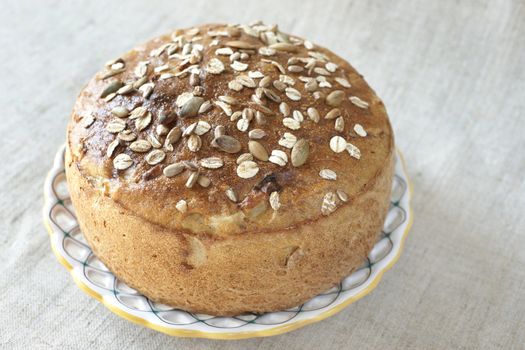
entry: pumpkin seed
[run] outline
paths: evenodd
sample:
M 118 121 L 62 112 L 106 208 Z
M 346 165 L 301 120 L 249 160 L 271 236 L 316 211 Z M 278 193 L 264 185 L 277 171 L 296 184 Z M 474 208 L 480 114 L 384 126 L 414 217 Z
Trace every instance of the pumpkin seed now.
M 336 107 L 340 106 L 344 98 L 344 91 L 340 90 L 334 90 L 336 91 L 332 91 L 326 98 L 326 102 L 329 106 Z
M 181 118 L 192 117 L 196 116 L 198 113 L 199 109 L 204 102 L 204 99 L 201 97 L 192 97 L 184 103 L 184 104 L 181 108 L 178 114 Z
M 116 106 L 118 107 L 114 107 L 111 111 L 112 114 L 120 118 L 124 118 L 128 116 L 130 112 L 129 111 L 128 109 L 122 106 Z
M 268 161 L 269 156 L 267 151 L 264 147 L 263 145 L 256 141 L 252 140 L 248 142 L 248 148 L 251 154 L 256 158 L 262 161 Z
M 299 139 L 295 144 L 292 149 L 291 154 L 291 160 L 292 164 L 294 167 L 298 167 L 304 164 L 308 158 L 310 151 L 310 147 L 308 141 L 305 139 Z
M 223 135 L 215 139 L 215 142 L 218 148 L 225 152 L 230 153 L 236 153 L 240 151 L 241 150 L 241 146 L 240 142 L 236 139 L 230 136 L 226 135 Z
M 104 98 L 113 93 L 117 92 L 120 88 L 124 86 L 124 85 L 125 84 L 120 81 L 114 81 L 107 85 L 101 93 L 100 96 L 100 98 Z

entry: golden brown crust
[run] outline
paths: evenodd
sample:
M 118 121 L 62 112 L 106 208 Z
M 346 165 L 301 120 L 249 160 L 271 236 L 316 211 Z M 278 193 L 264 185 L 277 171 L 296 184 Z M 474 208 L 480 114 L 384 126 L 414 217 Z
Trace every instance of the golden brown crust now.
M 245 311 L 263 312 L 293 306 L 331 286 L 359 265 L 372 245 L 386 214 L 392 174 L 393 136 L 383 104 L 358 73 L 346 62 L 328 50 L 279 32 L 276 28 L 256 24 L 250 27 L 218 25 L 206 25 L 159 37 L 125 54 L 92 79 L 78 96 L 69 126 L 66 170 L 71 194 L 83 232 L 99 258 L 119 277 L 151 298 L 188 310 L 216 314 L 233 314 Z M 215 133 L 216 126 L 223 126 L 226 134 L 239 141 L 240 151 L 228 154 Z M 184 102 L 192 91 L 195 96 L 212 103 L 211 109 L 195 114 Z M 269 153 L 273 150 L 285 151 L 286 164 L 278 165 L 256 146 L 248 147 L 255 140 Z M 239 155 L 250 151 L 260 158 L 242 168 L 237 164 Z M 335 135 L 352 144 L 338 154 L 330 141 Z M 185 135 L 170 145 L 165 132 L 178 127 Z M 168 165 L 190 160 L 181 174 L 171 176 Z M 298 141 L 294 150 L 280 141 L 285 133 L 292 133 Z M 220 158 L 221 166 L 215 170 L 199 162 L 209 157 Z M 289 105 L 291 121 L 286 121 L 279 100 Z M 243 89 L 237 92 L 240 76 L 249 72 L 253 79 L 245 79 Z M 317 122 L 309 117 L 308 108 L 315 108 L 321 117 Z M 134 144 L 129 135 L 117 136 L 123 128 L 142 142 Z M 122 86 L 120 93 L 107 96 L 109 86 Z M 149 61 L 141 86 L 137 82 L 144 73 L 141 62 Z M 231 119 L 229 108 L 241 115 L 237 121 Z M 245 130 L 240 119 L 249 119 L 256 114 Z M 340 117 L 336 125 L 335 119 L 324 119 L 330 113 Z M 218 59 L 222 62 L 223 69 L 209 63 Z M 192 124 L 198 123 L 201 130 L 191 132 Z M 279 91 L 284 85 L 297 91 Z M 247 132 L 259 129 L 255 139 Z M 192 176 L 198 182 L 187 188 Z M 224 53 L 234 52 L 233 62 Z M 252 171 L 254 165 L 260 170 L 253 176 Z M 108 72 L 118 73 L 107 78 Z M 148 84 L 154 87 L 150 94 Z

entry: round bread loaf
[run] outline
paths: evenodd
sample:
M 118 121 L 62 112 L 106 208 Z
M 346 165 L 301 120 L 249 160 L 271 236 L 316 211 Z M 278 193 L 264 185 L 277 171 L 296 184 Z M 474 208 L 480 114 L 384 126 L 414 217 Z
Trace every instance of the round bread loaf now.
M 118 278 L 153 300 L 192 312 L 220 315 L 275 311 L 293 307 L 330 288 L 362 264 L 380 232 L 387 212 L 393 171 L 394 144 L 392 130 L 383 104 L 359 74 L 343 59 L 326 49 L 258 22 L 250 25 L 206 25 L 174 32 L 154 39 L 109 62 L 81 91 L 73 110 L 67 133 L 66 170 L 70 194 L 82 232 L 95 253 Z

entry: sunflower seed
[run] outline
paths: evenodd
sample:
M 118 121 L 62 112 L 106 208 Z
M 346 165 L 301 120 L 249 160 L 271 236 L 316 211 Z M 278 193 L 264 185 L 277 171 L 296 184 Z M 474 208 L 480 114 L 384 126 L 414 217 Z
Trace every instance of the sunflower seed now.
M 212 103 L 208 100 L 205 100 L 201 105 L 198 111 L 199 114 L 202 114 L 206 112 L 212 107 Z
M 269 46 L 270 48 L 278 51 L 291 52 L 291 53 L 296 52 L 298 51 L 298 47 L 294 45 L 287 43 L 277 43 Z
M 147 61 L 142 61 L 138 63 L 134 70 L 134 73 L 137 78 L 141 78 L 146 76 L 147 74 L 148 66 L 149 62 Z
M 348 200 L 348 196 L 343 190 L 339 189 L 336 192 L 337 195 L 342 202 L 347 202 Z
M 201 139 L 198 135 L 194 134 L 193 134 L 189 136 L 187 143 L 188 149 L 193 152 L 197 152 L 201 148 L 202 144 L 202 140 Z
M 118 138 L 115 138 L 108 146 L 106 152 L 107 157 L 110 158 L 111 158 L 114 152 L 119 145 L 120 143 Z
M 207 157 L 209 158 L 204 158 L 199 161 L 200 165 L 205 168 L 210 169 L 216 169 L 221 168 L 224 164 L 223 160 L 221 158 L 217 157 Z
M 286 96 L 293 101 L 298 101 L 301 99 L 301 95 L 299 91 L 293 88 L 289 87 L 288 86 L 285 90 Z
M 327 180 L 335 180 L 337 179 L 337 175 L 333 170 L 329 169 L 322 169 L 319 173 L 320 177 Z
M 327 192 L 323 198 L 323 201 L 321 207 L 321 213 L 324 215 L 328 215 L 332 213 L 337 209 L 336 202 L 336 195 L 332 192 Z
M 142 93 L 143 98 L 148 99 L 152 93 L 154 88 L 154 84 L 152 83 L 149 83 L 142 85 L 139 89 Z
M 325 116 L 324 119 L 331 120 L 335 119 L 341 116 L 341 112 L 338 108 L 334 108 L 328 112 Z
M 369 104 L 358 97 L 356 96 L 351 96 L 349 99 L 351 102 L 352 103 L 358 107 L 364 109 L 368 108 Z
M 116 92 L 117 91 L 122 87 L 125 85 L 120 81 L 114 81 L 107 85 L 101 93 L 100 96 L 100 98 L 105 98 L 109 95 Z
M 157 125 L 156 130 L 157 135 L 162 136 L 167 135 L 168 131 L 169 133 L 169 128 L 162 124 L 158 124 L 160 125 Z
M 257 46 L 248 42 L 244 41 L 229 41 L 224 44 L 224 45 L 230 47 L 236 48 L 239 49 L 256 49 L 257 47 Z
M 178 175 L 183 172 L 185 168 L 183 164 L 181 163 L 176 163 L 168 165 L 164 168 L 163 173 L 166 177 L 172 177 Z
M 215 144 L 216 144 L 218 148 L 225 152 L 230 153 L 236 153 L 240 151 L 241 149 L 241 145 L 239 141 L 232 137 L 227 135 L 223 135 L 215 139 Z
M 163 161 L 165 157 L 165 153 L 161 150 L 155 149 L 146 155 L 145 158 L 146 162 L 151 165 L 155 165 Z
M 243 153 L 237 158 L 236 163 L 239 164 L 243 162 L 244 161 L 252 161 L 253 159 L 253 155 L 250 153 Z
M 361 157 L 361 153 L 358 147 L 350 143 L 347 143 L 346 148 L 351 157 L 358 159 L 362 158 Z
M 290 114 L 290 109 L 289 105 L 285 102 L 281 102 L 279 106 L 279 110 L 284 117 L 288 117 Z
M 229 66 L 236 71 L 244 71 L 248 68 L 248 64 L 240 62 L 241 61 L 235 61 Z
M 117 137 L 121 140 L 130 142 L 135 140 L 137 136 L 130 130 L 125 130 L 123 131 L 118 133 Z
M 307 110 L 307 114 L 310 120 L 315 121 L 313 122 L 318 123 L 320 119 L 320 117 L 319 113 L 317 109 L 313 107 L 309 107 Z
M 344 120 L 342 116 L 340 116 L 335 120 L 335 124 L 334 126 L 335 130 L 339 132 L 343 132 L 344 130 Z
M 152 116 L 150 112 L 147 112 L 145 116 L 141 118 L 136 119 L 135 122 L 135 126 L 138 132 L 139 131 L 140 132 L 141 131 L 148 127 L 151 122 Z
M 233 112 L 232 109 L 232 107 L 228 104 L 222 101 L 215 101 L 215 105 L 221 108 L 223 111 L 227 116 L 231 116 Z
M 199 109 L 204 102 L 204 99 L 201 97 L 192 97 L 184 103 L 184 104 L 181 108 L 178 114 L 181 118 L 192 117 L 196 116 L 198 113 Z
M 248 135 L 250 139 L 261 139 L 267 135 L 265 131 L 261 129 L 253 129 L 249 131 Z
M 314 72 L 323 76 L 329 76 L 330 74 L 331 73 L 324 68 L 320 67 L 315 67 L 313 70 Z
M 367 136 L 367 132 L 366 131 L 361 124 L 355 124 L 353 128 L 357 135 L 362 136 L 360 137 L 365 137 Z
M 259 172 L 259 168 L 257 164 L 253 161 L 245 161 L 241 163 L 238 166 L 236 171 L 238 176 L 244 179 L 247 179 L 253 177 Z
M 289 66 L 288 67 L 288 71 L 294 73 L 299 73 L 303 71 L 304 69 L 303 67 L 296 65 L 291 65 Z
M 228 188 L 225 192 L 226 195 L 228 199 L 234 203 L 236 203 L 238 200 L 237 196 L 235 192 L 232 188 Z
M 147 134 L 147 137 L 146 137 L 148 141 L 152 146 L 152 147 L 157 148 L 161 148 L 162 146 L 162 144 L 158 139 L 153 133 Z
M 138 89 L 148 81 L 148 79 L 147 77 L 144 77 L 140 78 L 134 82 L 133 83 L 132 85 L 133 89 Z
M 278 165 L 282 167 L 286 165 L 288 161 L 288 157 L 286 153 L 280 150 L 273 150 L 269 158 L 269 161 L 274 164 Z
M 264 161 L 268 161 L 269 156 L 267 151 L 264 147 L 263 145 L 256 141 L 252 140 L 250 140 L 248 144 L 248 148 L 250 152 L 253 156 L 259 160 Z
M 126 85 L 125 85 L 118 90 L 117 91 L 116 93 L 120 95 L 125 95 L 130 93 L 134 90 L 132 85 L 130 84 Z
M 176 208 L 179 212 L 184 213 L 186 213 L 188 209 L 187 202 L 185 200 L 181 200 L 176 203 Z
M 344 98 L 344 92 L 341 90 L 334 90 L 336 91 L 332 91 L 326 98 L 326 102 L 329 106 L 336 107 L 340 106 Z
M 291 154 L 291 160 L 292 164 L 294 167 L 298 167 L 304 164 L 306 161 L 309 155 L 310 151 L 310 147 L 308 141 L 304 139 L 299 139 L 295 144 L 292 149 Z
M 287 117 L 282 120 L 284 126 L 292 130 L 296 130 L 300 129 L 300 122 L 292 118 Z
M 133 142 L 129 145 L 129 147 L 132 151 L 142 153 L 148 152 L 151 148 L 151 143 L 146 140 L 141 139 Z
M 185 184 L 185 185 L 187 188 L 191 188 L 196 184 L 200 174 L 199 173 L 198 171 L 193 171 L 195 172 L 191 172 Z
M 133 162 L 130 156 L 124 153 L 121 153 L 114 158 L 113 163 L 114 168 L 118 170 L 124 170 L 130 167 L 133 163 Z
M 114 76 L 124 72 L 125 70 L 125 68 L 119 68 L 121 69 L 110 70 L 106 71 L 102 74 L 101 79 L 104 80 L 106 79 Z
M 165 145 L 173 144 L 177 142 L 180 138 L 182 135 L 182 131 L 180 127 L 179 126 L 175 126 L 177 127 L 172 128 L 166 136 Z
M 111 119 L 106 126 L 106 130 L 111 133 L 117 133 L 123 131 L 126 127 L 126 122 L 120 119 Z
M 350 88 L 351 86 L 351 85 L 347 79 L 339 77 L 334 78 L 334 80 L 342 86 L 346 88 Z
M 128 109 L 122 106 L 116 106 L 118 107 L 114 107 L 111 111 L 112 114 L 120 118 L 124 118 L 128 116 L 130 112 L 129 111 Z
M 279 193 L 276 191 L 275 191 L 271 193 L 269 197 L 269 201 L 271 208 L 275 211 L 276 211 L 280 208 L 281 204 L 280 202 Z
M 95 117 L 94 117 L 91 115 L 86 115 L 84 116 L 83 116 L 80 123 L 85 128 L 89 128 L 95 121 Z
M 347 145 L 347 143 L 345 139 L 340 136 L 335 136 L 330 139 L 330 147 L 333 152 L 338 153 L 344 151 Z
M 224 70 L 225 69 L 224 64 L 220 60 L 216 58 L 212 58 L 207 64 L 205 69 L 206 69 L 207 72 L 211 74 L 221 74 Z
M 260 80 L 259 83 L 259 87 L 266 88 L 271 85 L 272 79 L 270 76 L 266 76 Z

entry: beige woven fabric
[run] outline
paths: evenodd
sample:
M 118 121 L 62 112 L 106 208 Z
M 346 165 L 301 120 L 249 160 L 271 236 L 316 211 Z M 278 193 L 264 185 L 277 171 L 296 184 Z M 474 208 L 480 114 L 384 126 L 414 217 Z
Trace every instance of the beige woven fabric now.
M 332 1 L 223 1 L 213 6 L 208 1 L 89 1 L 80 5 L 71 1 L 2 1 L 0 13 L 0 103 L 2 114 L 0 126 L 2 163 L 0 173 L 0 349 L 32 348 L 103 349 L 371 349 L 522 349 L 525 338 L 525 102 L 525 3 L 521 1 Z M 349 59 L 381 96 L 389 110 L 399 146 L 404 152 L 414 184 L 415 222 L 400 261 L 385 277 L 373 293 L 330 319 L 278 337 L 230 342 L 173 338 L 132 324 L 118 317 L 79 290 L 63 267 L 54 259 L 41 218 L 43 180 L 58 146 L 64 141 L 65 124 L 78 90 L 106 60 L 155 35 L 173 28 L 204 22 L 243 22 L 258 19 L 279 23 L 284 30 L 309 38 Z

